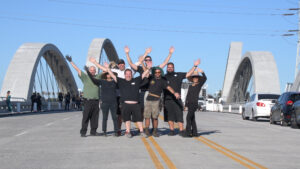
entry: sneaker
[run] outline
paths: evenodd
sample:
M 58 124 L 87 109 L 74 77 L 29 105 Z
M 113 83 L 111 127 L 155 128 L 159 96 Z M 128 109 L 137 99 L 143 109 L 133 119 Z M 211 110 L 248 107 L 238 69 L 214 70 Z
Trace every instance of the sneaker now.
M 174 130 L 170 130 L 168 134 L 168 136 L 175 136 L 175 134 Z
M 107 134 L 105 130 L 103 133 L 103 136 L 107 137 Z
M 116 131 L 113 135 L 113 136 L 118 137 L 119 137 L 118 131 L 117 133 Z
M 140 136 L 143 137 L 148 138 L 148 135 L 143 132 L 140 132 Z
M 122 134 L 120 130 L 117 132 L 118 137 L 119 136 L 121 136 L 121 134 Z
M 154 128 L 152 135 L 155 137 L 159 137 L 159 134 L 157 132 L 157 128 Z
M 151 136 L 149 129 L 150 128 L 145 128 L 145 132 L 144 130 L 145 133 L 148 137 Z
M 125 136 L 129 137 L 127 138 L 132 138 L 132 136 L 131 132 L 125 132 Z
M 86 134 L 81 134 L 81 137 L 87 137 Z
M 91 136 L 99 136 L 100 134 L 96 132 L 94 133 L 90 133 Z
M 184 137 L 185 135 L 184 131 L 179 131 L 179 136 L 180 136 Z
M 194 133 L 193 132 L 192 137 L 199 137 L 198 133 Z

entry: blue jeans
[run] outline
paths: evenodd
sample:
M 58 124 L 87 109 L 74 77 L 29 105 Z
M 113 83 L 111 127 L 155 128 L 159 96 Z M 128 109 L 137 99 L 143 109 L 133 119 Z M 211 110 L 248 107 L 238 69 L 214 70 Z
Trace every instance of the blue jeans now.
M 114 127 L 114 131 L 116 132 L 118 131 L 117 118 L 116 114 L 117 110 L 117 103 L 105 103 L 105 102 L 101 104 L 101 107 L 103 115 L 102 127 L 102 131 L 106 132 L 107 130 L 107 122 L 109 111 L 110 110 L 113 122 Z

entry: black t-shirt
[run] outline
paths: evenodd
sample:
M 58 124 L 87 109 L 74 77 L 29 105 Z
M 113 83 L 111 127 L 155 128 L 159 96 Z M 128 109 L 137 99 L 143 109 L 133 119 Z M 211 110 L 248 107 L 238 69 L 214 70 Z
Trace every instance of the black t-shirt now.
M 199 82 L 199 83 L 194 86 L 190 85 L 188 89 L 188 91 L 186 99 L 186 104 L 191 103 L 197 103 L 198 101 L 199 93 L 203 85 L 207 79 L 206 75 L 204 74 L 206 73 L 202 73 L 203 76 L 200 77 Z
M 107 103 L 117 103 L 117 98 L 116 87 L 117 85 L 115 81 L 114 80 L 110 81 L 100 79 L 99 81 L 101 82 L 101 98 L 102 102 Z
M 168 85 L 167 86 L 167 81 L 164 79 L 163 78 L 157 79 L 155 77 L 151 76 L 149 78 L 149 89 L 148 87 L 149 93 L 150 93 L 160 96 L 163 91 L 163 89 L 166 89 Z M 161 98 L 153 96 L 149 95 L 148 95 L 146 99 L 147 100 L 158 100 Z
M 139 90 L 140 86 L 143 81 L 141 78 L 141 76 L 137 76 L 139 77 L 133 78 L 129 81 L 126 80 L 118 77 L 117 79 L 117 83 L 119 87 L 120 91 L 120 98 L 121 102 L 128 101 L 139 101 Z
M 98 86 L 101 86 L 101 98 L 102 102 L 107 103 L 116 103 L 117 101 L 117 95 L 116 91 L 117 85 L 115 81 L 114 80 L 110 81 L 105 80 L 101 79 L 98 79 L 91 75 L 89 71 L 87 71 L 88 76 L 89 76 L 94 84 Z
M 168 86 L 169 86 L 174 89 L 174 91 L 180 94 L 181 94 L 181 90 L 182 80 L 186 78 L 186 73 L 180 72 L 173 72 L 171 73 L 167 73 L 165 76 L 165 77 L 167 80 L 167 82 Z M 166 100 L 170 100 L 172 99 L 176 100 L 176 97 L 171 93 L 167 90 L 164 90 L 164 95 Z

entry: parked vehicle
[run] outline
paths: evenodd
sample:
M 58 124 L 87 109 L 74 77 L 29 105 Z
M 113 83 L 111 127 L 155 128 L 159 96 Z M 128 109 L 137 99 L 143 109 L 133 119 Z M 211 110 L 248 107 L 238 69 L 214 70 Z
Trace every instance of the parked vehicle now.
M 286 126 L 290 124 L 291 120 L 292 107 L 295 101 L 300 100 L 300 93 L 298 92 L 286 92 L 282 94 L 275 103 L 271 110 L 270 121 L 271 124 L 273 124 L 279 121 L 281 126 Z
M 206 102 L 203 97 L 199 97 L 198 100 L 198 110 L 205 111 L 206 109 Z
M 209 111 L 214 111 L 214 99 L 212 98 L 207 98 L 206 105 L 206 110 Z
M 293 105 L 291 116 L 291 127 L 294 128 L 300 128 L 300 100 L 296 101 Z
M 270 116 L 271 108 L 274 104 L 276 102 L 274 101 L 278 99 L 280 95 L 276 94 L 261 94 L 255 93 L 250 97 L 250 101 L 246 103 L 243 109 L 242 113 L 242 117 L 245 121 L 245 119 L 250 119 L 254 121 L 257 121 L 258 118 L 269 118 Z

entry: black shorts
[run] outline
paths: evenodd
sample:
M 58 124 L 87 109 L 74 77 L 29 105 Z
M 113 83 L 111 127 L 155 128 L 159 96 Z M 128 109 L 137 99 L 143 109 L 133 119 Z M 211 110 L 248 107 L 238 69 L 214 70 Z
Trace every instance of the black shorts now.
M 182 122 L 183 124 L 183 106 L 181 100 L 165 100 L 164 105 L 165 107 L 164 110 L 165 115 L 166 113 L 167 119 L 165 120 L 169 121 L 178 122 Z
M 141 109 L 139 104 L 130 104 L 122 103 L 122 118 L 124 122 L 129 121 L 138 122 L 142 122 L 143 120 L 141 112 Z M 131 116 L 132 114 L 132 118 L 131 120 Z
M 121 107 L 122 107 L 120 102 L 120 98 L 118 95 L 117 100 L 117 110 L 116 114 L 119 115 L 121 115 Z

